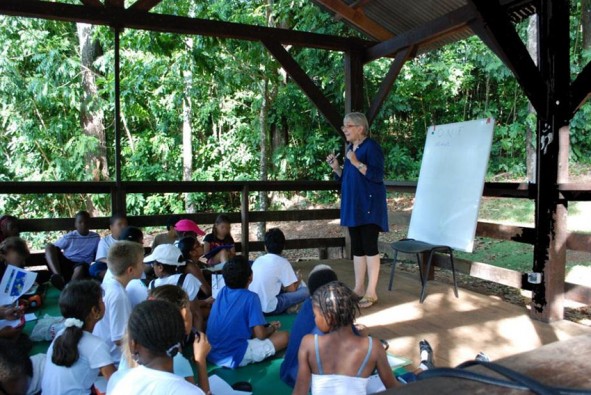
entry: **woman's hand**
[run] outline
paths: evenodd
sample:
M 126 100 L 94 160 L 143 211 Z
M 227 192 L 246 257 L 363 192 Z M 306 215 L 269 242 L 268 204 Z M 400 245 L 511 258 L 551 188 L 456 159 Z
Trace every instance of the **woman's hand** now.
M 209 342 L 205 333 L 201 332 L 197 332 L 195 335 L 195 339 L 193 345 L 193 347 L 195 362 L 199 364 L 204 364 L 207 356 L 211 349 L 211 346 Z
M 0 318 L 8 320 L 15 320 L 19 319 L 23 316 L 24 312 L 23 308 L 17 307 L 12 306 L 10 307 L 0 307 Z
M 351 162 L 351 164 L 355 166 L 356 168 L 359 163 L 359 162 L 354 151 L 352 150 L 348 150 L 346 154 L 347 159 Z
M 327 156 L 326 160 L 333 170 L 333 171 L 338 172 L 340 169 L 340 164 L 337 158 L 338 158 L 338 154 L 336 154 L 336 155 L 332 153 Z

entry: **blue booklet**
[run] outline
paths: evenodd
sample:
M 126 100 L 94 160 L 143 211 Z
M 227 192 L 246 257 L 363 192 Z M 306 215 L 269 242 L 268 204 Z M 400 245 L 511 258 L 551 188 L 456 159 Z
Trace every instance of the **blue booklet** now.
M 211 250 L 206 254 L 203 255 L 203 259 L 204 258 L 208 260 L 212 258 L 222 250 L 225 249 L 230 249 L 234 248 L 234 244 L 229 244 L 227 245 L 223 245 L 216 247 Z

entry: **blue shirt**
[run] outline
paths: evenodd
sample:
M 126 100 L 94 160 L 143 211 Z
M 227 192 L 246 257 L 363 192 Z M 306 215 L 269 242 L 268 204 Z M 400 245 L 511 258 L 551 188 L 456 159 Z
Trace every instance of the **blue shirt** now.
M 322 334 L 322 332 L 316 327 L 312 301 L 309 297 L 303 304 L 294 322 L 291 330 L 287 349 L 282 363 L 280 369 L 280 379 L 293 388 L 296 382 L 298 371 L 298 351 L 303 337 L 309 334 Z
M 246 289 L 233 289 L 226 286 L 221 289 L 212 307 L 207 326 L 207 336 L 212 347 L 207 360 L 219 366 L 229 367 L 233 369 L 239 367 L 247 350 L 248 340 L 252 338 L 253 327 L 266 324 L 258 295 Z
M 353 227 L 370 224 L 377 224 L 383 233 L 389 231 L 385 186 L 383 181 L 384 175 L 384 156 L 380 146 L 374 139 L 366 138 L 358 147 L 355 153 L 358 160 L 366 165 L 367 169 L 365 176 L 346 158 L 341 177 L 341 208 L 340 212 L 341 226 Z
M 94 261 L 98 244 L 100 240 L 100 236 L 94 232 L 90 232 L 85 236 L 79 234 L 78 231 L 75 230 L 68 233 L 53 244 L 63 251 L 64 256 L 72 262 L 81 263 L 90 263 Z

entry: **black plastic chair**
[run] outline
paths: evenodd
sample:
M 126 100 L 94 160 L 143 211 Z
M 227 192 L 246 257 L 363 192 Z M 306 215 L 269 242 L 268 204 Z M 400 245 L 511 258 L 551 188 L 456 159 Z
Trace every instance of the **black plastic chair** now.
M 454 293 L 457 299 L 458 293 L 453 255 L 453 250 L 450 246 L 435 245 L 412 239 L 403 239 L 392 244 L 394 255 L 391 268 L 390 279 L 388 290 L 391 291 L 393 283 L 398 252 L 412 254 L 416 254 L 422 288 L 421 287 L 420 299 L 420 303 L 424 302 L 426 289 L 433 256 L 436 252 L 449 254 L 453 279 Z M 425 267 L 423 269 L 421 262 L 420 254 L 429 252 L 429 256 Z

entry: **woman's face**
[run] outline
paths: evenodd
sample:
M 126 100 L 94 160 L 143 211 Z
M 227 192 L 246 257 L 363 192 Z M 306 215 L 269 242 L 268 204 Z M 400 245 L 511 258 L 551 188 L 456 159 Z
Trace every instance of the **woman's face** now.
M 218 237 L 224 238 L 225 237 L 229 234 L 230 228 L 230 224 L 228 223 L 222 222 L 216 225 L 215 224 L 216 228 Z
M 345 136 L 346 140 L 350 143 L 361 140 L 363 137 L 363 127 L 354 123 L 349 119 L 345 117 L 343 124 L 342 130 Z

